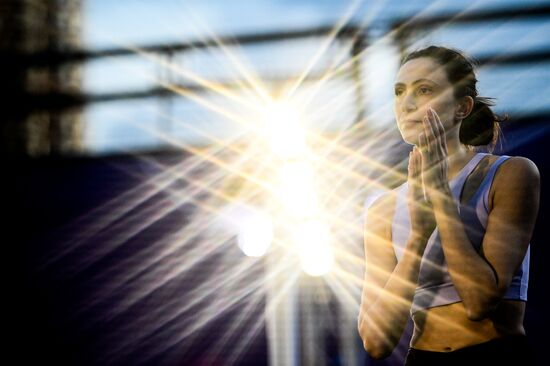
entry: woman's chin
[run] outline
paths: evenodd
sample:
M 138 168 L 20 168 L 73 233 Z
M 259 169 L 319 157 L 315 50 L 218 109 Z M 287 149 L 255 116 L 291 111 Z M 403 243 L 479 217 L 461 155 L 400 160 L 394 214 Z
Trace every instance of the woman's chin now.
M 418 145 L 418 136 L 406 135 L 402 135 L 404 142 L 410 145 Z
M 411 145 L 418 145 L 418 134 L 423 131 L 422 130 L 418 128 L 418 126 L 410 124 L 406 124 L 399 126 L 399 131 L 403 140 L 408 144 Z

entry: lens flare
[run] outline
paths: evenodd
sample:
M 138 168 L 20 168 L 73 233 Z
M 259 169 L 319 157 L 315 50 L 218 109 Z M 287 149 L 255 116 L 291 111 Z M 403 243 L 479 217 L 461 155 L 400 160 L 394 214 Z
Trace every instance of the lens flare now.
M 279 198 L 283 205 L 288 216 L 299 218 L 305 218 L 313 216 L 318 212 L 318 199 L 315 190 L 313 169 L 306 161 L 299 161 L 297 162 L 291 162 L 286 164 L 281 168 L 279 177 L 280 181 L 279 192 Z
M 288 102 L 279 101 L 271 104 L 265 108 L 262 120 L 266 136 L 273 153 L 285 159 L 297 158 L 304 155 L 307 151 L 305 130 L 302 125 L 298 109 Z
M 295 243 L 298 247 L 301 265 L 304 272 L 312 276 L 320 276 L 326 274 L 331 270 L 333 263 L 333 255 L 330 243 L 330 231 L 327 224 L 317 219 L 302 222 L 294 234 L 294 239 Z
M 273 229 L 271 220 L 269 216 L 259 212 L 255 212 L 250 216 L 244 217 L 240 225 L 238 236 L 238 245 L 245 255 L 252 257 L 259 257 L 265 254 L 269 247 L 273 238 Z

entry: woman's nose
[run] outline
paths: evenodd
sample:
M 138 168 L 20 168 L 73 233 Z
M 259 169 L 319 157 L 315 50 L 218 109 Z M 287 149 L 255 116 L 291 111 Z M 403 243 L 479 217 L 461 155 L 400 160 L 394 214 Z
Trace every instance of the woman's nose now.
M 406 93 L 403 98 L 402 101 L 401 105 L 403 113 L 404 112 L 408 112 L 415 111 L 417 108 L 416 100 L 415 100 L 413 95 L 410 93 Z

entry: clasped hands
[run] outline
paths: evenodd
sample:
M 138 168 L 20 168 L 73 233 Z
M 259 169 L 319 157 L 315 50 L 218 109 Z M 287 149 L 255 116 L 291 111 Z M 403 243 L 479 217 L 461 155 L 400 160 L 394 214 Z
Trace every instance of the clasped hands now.
M 415 235 L 425 238 L 429 237 L 436 224 L 432 204 L 433 200 L 444 195 L 449 186 L 447 181 L 448 167 L 447 157 L 448 157 L 447 145 L 444 127 L 438 115 L 432 108 L 428 108 L 427 113 L 422 122 L 424 131 L 418 135 L 418 145 L 414 147 L 409 156 L 408 175 L 408 183 L 409 189 L 408 193 L 409 209 L 411 217 L 411 227 Z

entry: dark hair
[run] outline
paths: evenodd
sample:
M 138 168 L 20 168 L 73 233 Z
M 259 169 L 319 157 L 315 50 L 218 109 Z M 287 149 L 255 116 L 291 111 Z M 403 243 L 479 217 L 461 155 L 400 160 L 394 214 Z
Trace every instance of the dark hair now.
M 474 71 L 477 62 L 461 53 L 460 51 L 439 46 L 431 46 L 412 52 L 402 58 L 401 65 L 411 60 L 423 57 L 428 57 L 444 67 L 448 79 L 454 88 L 454 94 L 455 98 L 460 98 L 466 96 L 472 97 L 474 101 L 474 105 L 471 112 L 462 122 L 459 133 L 459 138 L 462 144 L 473 146 L 490 145 L 490 150 L 492 150 L 498 138 L 500 129 L 498 124 L 508 118 L 506 116 L 502 118 L 493 113 L 490 107 L 494 105 L 493 98 L 482 97 L 478 96 L 478 92 L 476 87 L 477 79 Z

